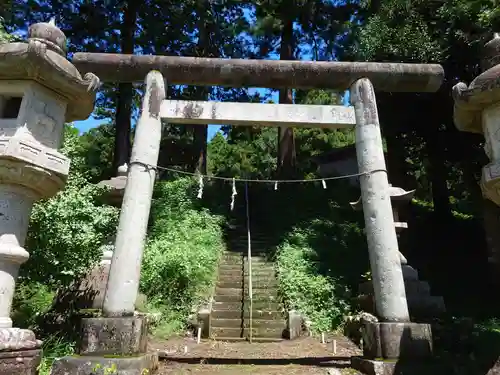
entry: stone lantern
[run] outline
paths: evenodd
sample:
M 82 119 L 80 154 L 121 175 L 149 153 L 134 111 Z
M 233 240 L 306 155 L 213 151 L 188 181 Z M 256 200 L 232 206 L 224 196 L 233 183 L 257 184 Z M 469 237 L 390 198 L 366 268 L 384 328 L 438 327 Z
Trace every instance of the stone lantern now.
M 403 254 L 399 251 L 399 256 L 402 268 L 408 306 L 411 315 L 415 317 L 427 317 L 443 313 L 445 309 L 444 301 L 442 297 L 434 296 L 430 295 L 430 286 L 427 282 L 419 280 L 418 271 L 409 265 Z M 402 231 L 408 228 L 407 222 L 401 222 L 399 212 L 402 207 L 409 204 L 414 195 L 415 190 L 407 191 L 401 188 L 389 185 L 389 194 L 391 198 L 393 217 L 397 235 L 399 237 Z M 359 290 L 360 294 L 359 299 L 364 308 L 370 313 L 374 313 L 373 286 L 371 282 L 365 282 L 359 285 Z M 354 210 L 362 210 L 362 202 L 360 197 L 356 202 L 350 203 Z
M 484 134 L 485 140 L 484 150 L 491 162 L 483 168 L 480 184 L 484 197 L 500 206 L 500 79 L 500 35 L 495 33 L 493 39 L 484 45 L 484 55 L 480 65 L 484 72 L 474 79 L 468 87 L 463 81 L 453 86 L 454 110 L 454 121 L 457 128 L 461 131 Z
M 485 139 L 484 150 L 489 159 L 490 163 L 483 167 L 480 185 L 484 199 L 494 203 L 484 202 L 484 214 L 486 238 L 490 253 L 489 261 L 493 268 L 493 272 L 497 273 L 500 268 L 500 237 L 498 233 L 500 207 L 500 37 L 499 33 L 494 33 L 492 40 L 485 44 L 481 61 L 481 68 L 483 72 L 472 81 L 469 86 L 462 82 L 455 85 L 452 90 L 454 101 L 454 122 L 459 131 L 483 134 Z M 498 274 L 493 277 L 498 280 Z
M 99 79 L 90 72 L 82 78 L 78 71 L 66 58 L 66 36 L 52 22 L 33 24 L 29 29 L 27 42 L 17 42 L 0 45 L 0 288 L 0 373 L 32 374 L 39 360 L 40 344 L 31 331 L 13 328 L 10 315 L 16 280 L 20 265 L 28 260 L 29 254 L 24 248 L 32 206 L 35 201 L 51 197 L 63 188 L 69 170 L 70 160 L 57 151 L 61 144 L 65 122 L 86 119 L 93 110 L 96 90 L 99 86 Z

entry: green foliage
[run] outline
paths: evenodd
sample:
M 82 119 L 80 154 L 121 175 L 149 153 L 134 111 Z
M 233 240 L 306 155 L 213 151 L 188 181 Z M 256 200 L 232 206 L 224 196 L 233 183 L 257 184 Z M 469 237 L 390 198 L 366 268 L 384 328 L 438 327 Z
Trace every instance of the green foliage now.
M 334 323 L 339 323 L 341 318 L 347 311 L 347 304 L 342 300 L 337 299 L 334 293 L 334 287 L 331 280 L 324 276 L 317 273 L 318 270 L 307 260 L 308 256 L 313 250 L 308 247 L 303 248 L 286 243 L 280 246 L 277 259 L 278 269 L 278 276 L 280 291 L 284 297 L 289 308 L 295 309 L 306 315 L 313 322 L 312 329 L 318 332 L 330 331 Z
M 141 276 L 141 290 L 154 302 L 158 302 L 167 307 L 166 313 L 171 317 L 178 313 L 178 317 L 185 319 L 193 306 L 209 296 L 215 280 L 218 262 L 223 246 L 221 227 L 222 218 L 212 215 L 195 200 L 196 194 L 193 180 L 186 178 L 173 181 L 161 182 L 156 185 L 153 203 L 152 222 L 148 243 L 144 255 Z
M 115 132 L 112 124 L 108 123 L 91 129 L 87 132 L 81 135 L 79 139 L 79 147 L 80 145 L 79 155 L 83 160 L 81 173 L 84 173 L 91 182 L 98 182 L 113 177 L 115 172 L 112 168 L 112 164 L 114 148 L 114 138 Z
M 85 272 L 100 259 L 101 253 L 99 245 L 116 229 L 118 214 L 118 210 L 110 206 L 101 205 L 98 200 L 104 189 L 88 183 L 82 174 L 72 170 L 68 179 L 65 189 L 52 198 L 35 204 L 32 212 L 26 245 L 30 253 L 30 260 L 22 267 L 21 278 L 46 284 L 55 287 L 66 286 Z M 77 138 L 70 126 L 66 133 L 62 152 L 71 157 L 78 151 Z M 76 157 L 72 157 L 76 165 L 82 161 Z
M 352 310 L 351 291 L 356 289 L 362 273 L 367 267 L 366 255 L 360 257 L 360 254 L 366 253 L 362 232 L 356 223 L 342 223 L 323 219 L 305 222 L 300 225 L 288 235 L 286 240 L 278 247 L 276 259 L 280 292 L 287 307 L 300 311 L 311 320 L 313 331 L 324 332 L 339 328 L 343 321 L 343 317 Z
M 319 332 L 338 328 L 343 320 L 343 316 L 353 308 L 351 298 L 361 280 L 361 275 L 368 270 L 368 256 L 365 239 L 362 229 L 362 214 L 351 209 L 349 202 L 357 199 L 358 192 L 343 181 L 330 182 L 327 189 L 322 189 L 321 184 L 283 185 L 278 191 L 255 186 L 251 191 L 251 201 L 258 201 L 258 205 L 250 205 L 250 216 L 257 219 L 253 230 L 260 235 L 265 235 L 277 244 L 274 255 L 278 276 L 278 285 L 281 298 L 287 309 L 295 309 L 306 315 L 312 322 L 312 329 Z
M 49 286 L 36 282 L 26 281 L 17 283 L 15 297 L 13 303 L 13 311 L 12 318 L 15 326 L 33 327 L 37 324 L 37 319 L 44 314 L 51 308 L 55 295 L 54 291 Z
M 12 42 L 17 40 L 18 38 L 15 36 L 8 33 L 5 28 L 4 24 L 4 20 L 1 16 L 0 18 L 0 44 L 2 44 Z
M 42 360 L 38 368 L 39 372 L 39 375 L 50 375 L 52 365 L 55 360 L 64 356 L 71 355 L 75 353 L 75 343 L 69 342 L 65 339 L 57 335 L 43 337 L 43 355 Z

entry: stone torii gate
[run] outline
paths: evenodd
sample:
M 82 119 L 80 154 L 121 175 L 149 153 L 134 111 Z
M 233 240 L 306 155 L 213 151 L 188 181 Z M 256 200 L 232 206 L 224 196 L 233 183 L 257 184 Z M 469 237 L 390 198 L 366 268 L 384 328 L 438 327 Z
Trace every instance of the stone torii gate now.
M 414 357 L 431 355 L 431 334 L 429 325 L 410 322 L 389 193 L 389 188 L 374 89 L 396 92 L 435 92 L 440 87 L 444 74 L 441 65 L 413 64 L 282 61 L 199 58 L 164 56 L 142 56 L 110 54 L 76 53 L 72 61 L 82 74 L 92 71 L 104 82 L 138 82 L 146 78 L 146 87 L 141 116 L 137 125 L 120 220 L 103 309 L 104 317 L 84 320 L 83 354 L 97 358 L 110 352 L 144 354 L 145 323 L 138 317 L 134 317 L 134 304 L 138 291 L 140 269 L 158 157 L 161 132 L 161 120 L 165 119 L 172 123 L 313 127 L 335 128 L 355 127 L 357 156 L 362 194 L 362 198 L 376 306 L 379 323 L 366 323 L 364 349 L 365 359 L 353 358 L 353 366 L 372 374 L 380 365 L 394 368 L 396 361 L 381 361 L 376 359 L 398 359 L 401 351 Z M 350 89 L 352 106 L 287 105 L 277 104 L 203 102 L 166 100 L 165 84 L 217 85 L 237 87 L 310 88 Z M 82 357 L 62 359 L 54 364 L 53 374 L 62 374 L 70 369 L 81 368 L 86 358 Z M 149 368 L 154 369 L 152 356 L 133 357 Z M 114 358 L 120 372 L 125 358 Z M 128 367 L 132 358 L 126 358 Z

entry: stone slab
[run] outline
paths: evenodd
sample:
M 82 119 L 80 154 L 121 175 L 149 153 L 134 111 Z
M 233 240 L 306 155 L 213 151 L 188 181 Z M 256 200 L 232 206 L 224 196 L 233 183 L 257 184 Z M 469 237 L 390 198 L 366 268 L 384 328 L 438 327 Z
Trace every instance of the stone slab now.
M 365 322 L 363 326 L 363 351 L 364 357 L 372 359 L 380 358 L 389 359 L 418 359 L 429 358 L 432 354 L 432 334 L 430 325 L 414 323 Z
M 451 373 L 433 361 L 404 362 L 392 360 L 393 361 L 373 360 L 360 357 L 351 357 L 351 367 L 356 370 L 366 375 L 441 375 L 448 374 Z
M 416 270 L 412 267 L 408 265 L 402 265 L 402 269 L 403 275 L 404 280 L 418 280 L 419 278 L 418 271 Z
M 109 374 L 118 375 L 152 375 L 158 370 L 158 353 L 146 353 L 146 354 L 134 357 L 122 358 L 109 358 L 94 356 L 69 356 L 58 359 L 53 364 L 50 375 L 105 375 Z M 109 372 L 114 370 L 114 372 Z
M 197 101 L 164 100 L 161 105 L 160 116 L 170 123 L 185 124 L 215 124 L 219 125 L 248 126 L 255 124 L 262 126 L 276 126 L 302 127 L 341 128 L 354 126 L 356 122 L 353 107 L 334 105 L 313 105 L 254 103 L 240 103 Z
M 148 326 L 147 319 L 143 316 L 135 316 L 133 317 L 117 317 L 109 318 L 105 317 L 95 318 L 88 318 L 82 319 L 82 341 L 80 347 L 80 355 L 130 355 L 147 353 L 147 342 Z
M 0 375 L 37 375 L 38 371 L 37 369 L 41 360 L 41 349 L 36 349 L 34 350 L 4 351 L 0 352 Z
M 300 337 L 303 333 L 304 331 L 303 326 L 303 318 L 297 311 L 291 310 L 289 312 L 288 310 L 287 325 L 286 332 L 287 338 L 291 340 Z

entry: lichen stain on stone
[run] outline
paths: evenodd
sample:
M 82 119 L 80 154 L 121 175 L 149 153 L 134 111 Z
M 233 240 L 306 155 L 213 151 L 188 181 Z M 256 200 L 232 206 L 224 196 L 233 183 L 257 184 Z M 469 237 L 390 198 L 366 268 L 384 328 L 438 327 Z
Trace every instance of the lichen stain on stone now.
M 200 117 L 203 112 L 203 107 L 191 101 L 183 108 L 183 117 L 187 119 Z
M 160 96 L 160 91 L 158 86 L 156 82 L 154 80 L 151 84 L 151 89 L 149 99 L 149 104 L 148 102 L 150 116 L 155 117 L 153 118 L 158 118 L 160 113 L 161 102 L 162 100 Z
M 211 119 L 216 119 L 217 117 L 217 112 L 216 103 L 213 103 L 211 107 Z

